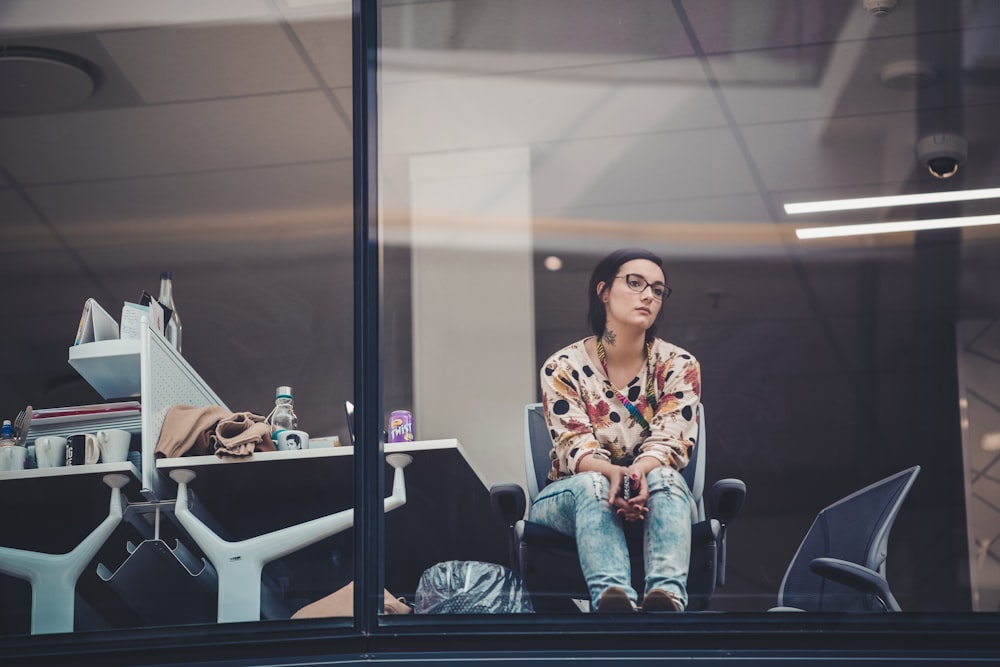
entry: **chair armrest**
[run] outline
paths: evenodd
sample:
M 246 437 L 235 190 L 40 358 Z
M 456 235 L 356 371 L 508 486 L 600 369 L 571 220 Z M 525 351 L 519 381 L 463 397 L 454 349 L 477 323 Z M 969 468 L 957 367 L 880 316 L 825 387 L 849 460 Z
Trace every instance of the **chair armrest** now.
M 860 592 L 874 596 L 880 601 L 887 611 L 900 611 L 900 607 L 890 591 L 886 579 L 877 572 L 871 569 L 852 562 L 834 558 L 816 558 L 810 562 L 810 569 L 813 573 L 849 587 Z
M 508 527 L 512 527 L 517 521 L 523 518 L 526 508 L 526 496 L 524 491 L 519 485 L 511 483 L 494 484 L 490 489 L 490 503 L 493 514 Z
M 727 527 L 733 522 L 743 506 L 746 494 L 746 486 L 743 480 L 729 478 L 716 481 L 710 490 L 708 500 L 709 517 L 721 524 L 718 539 L 718 559 L 716 569 L 716 586 L 724 586 L 726 579 L 727 549 Z
M 519 575 L 521 573 L 518 554 L 518 539 L 515 533 L 515 526 L 524 516 L 526 508 L 526 495 L 524 491 L 519 485 L 511 483 L 494 484 L 490 489 L 490 504 L 493 515 L 507 527 L 508 551 L 509 568 Z
M 741 479 L 726 478 L 714 483 L 709 493 L 708 502 L 709 517 L 718 520 L 724 525 L 728 525 L 733 522 L 743 506 L 746 494 L 746 485 Z

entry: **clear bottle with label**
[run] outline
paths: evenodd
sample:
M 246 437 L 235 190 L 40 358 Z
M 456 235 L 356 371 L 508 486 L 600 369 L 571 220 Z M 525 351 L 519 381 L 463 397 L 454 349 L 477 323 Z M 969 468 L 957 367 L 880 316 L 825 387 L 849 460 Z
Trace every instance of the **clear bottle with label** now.
M 2 426 L 0 429 L 0 446 L 7 446 L 16 444 L 16 441 L 12 424 L 10 420 L 4 420 Z
M 173 296 L 172 281 L 172 272 L 162 272 L 160 276 L 160 290 L 158 300 L 161 304 L 171 309 L 172 313 L 169 320 L 166 325 L 165 337 L 175 348 L 178 352 L 182 352 L 182 325 L 180 317 L 177 310 Z
M 293 430 L 297 429 L 297 417 L 294 411 L 294 401 L 292 393 L 292 388 L 289 386 L 280 386 L 276 388 L 275 403 L 275 407 L 270 416 L 270 423 L 272 427 L 272 432 L 277 432 L 283 430 Z

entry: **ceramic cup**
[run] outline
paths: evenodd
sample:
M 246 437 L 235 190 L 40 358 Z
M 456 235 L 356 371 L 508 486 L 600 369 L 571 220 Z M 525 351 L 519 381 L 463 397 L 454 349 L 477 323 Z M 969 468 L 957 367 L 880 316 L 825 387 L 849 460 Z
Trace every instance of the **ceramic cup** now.
M 0 471 L 15 471 L 24 469 L 27 451 L 27 447 L 11 445 L 0 447 Z
M 66 451 L 67 439 L 60 436 L 45 436 L 37 438 L 34 442 L 35 450 L 35 457 L 38 468 L 46 468 L 63 466 L 66 462 Z
M 307 432 L 296 430 L 283 430 L 276 433 L 275 444 L 278 450 L 296 450 L 307 449 L 309 446 L 309 437 Z
M 65 455 L 65 463 L 67 466 L 78 465 L 93 464 L 98 462 L 100 454 L 99 445 L 96 438 L 93 434 L 72 434 L 67 440 Z
M 100 459 L 102 463 L 119 462 L 123 462 L 127 460 L 131 441 L 131 432 L 119 429 L 109 429 L 96 432 L 95 437 L 100 450 Z

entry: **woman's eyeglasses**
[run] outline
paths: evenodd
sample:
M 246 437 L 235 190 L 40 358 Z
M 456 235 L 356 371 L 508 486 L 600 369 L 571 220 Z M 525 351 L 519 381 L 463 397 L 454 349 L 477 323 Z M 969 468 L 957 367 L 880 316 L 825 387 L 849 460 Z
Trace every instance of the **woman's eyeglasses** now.
M 649 286 L 653 298 L 659 301 L 669 298 L 672 292 L 672 288 L 661 283 L 650 283 L 644 278 L 637 274 L 616 275 L 616 278 L 622 278 L 625 282 L 628 288 L 637 293 L 641 293 Z

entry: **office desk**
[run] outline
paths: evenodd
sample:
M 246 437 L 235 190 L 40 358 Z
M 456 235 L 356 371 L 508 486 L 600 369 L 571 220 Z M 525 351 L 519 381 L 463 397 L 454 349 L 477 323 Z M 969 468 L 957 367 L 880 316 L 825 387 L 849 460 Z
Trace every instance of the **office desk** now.
M 451 560 L 477 560 L 507 565 L 506 527 L 493 516 L 490 506 L 489 491 L 481 474 L 472 466 L 459 442 L 455 438 L 402 444 L 385 444 L 385 452 L 408 451 L 413 457 L 413 463 L 407 469 L 407 504 L 385 517 L 385 586 L 395 595 L 413 600 L 419 579 L 424 570 L 439 562 Z
M 197 559 L 205 555 L 194 541 L 174 523 L 172 500 L 143 507 L 139 472 L 129 462 L 0 473 L 0 504 L 9 510 L 0 514 L 2 546 L 42 553 L 65 553 L 79 545 L 107 515 L 110 491 L 102 480 L 108 473 L 124 473 L 125 519 L 95 555 L 104 567 L 99 579 L 93 562 L 85 571 L 76 597 L 129 625 L 210 622 L 214 615 L 214 594 L 199 606 L 182 585 L 170 591 L 185 601 L 174 605 L 178 615 L 164 607 L 162 616 L 144 618 L 136 607 L 131 622 L 119 596 L 106 589 L 129 557 L 125 540 L 136 540 L 136 513 L 159 507 L 166 546 L 170 547 L 178 537 Z M 277 452 L 261 452 L 245 459 L 228 460 L 210 456 L 156 460 L 156 472 L 163 480 L 162 487 L 176 495 L 177 485 L 168 477 L 173 470 L 191 470 L 196 476 L 190 483 L 196 511 L 226 541 L 243 541 L 352 509 L 354 501 L 354 452 L 352 446 Z M 413 600 L 421 573 L 436 563 L 448 560 L 477 560 L 506 563 L 506 528 L 491 516 L 488 490 L 478 472 L 474 470 L 456 439 L 385 444 L 385 453 L 408 453 L 413 460 L 404 470 L 406 503 L 385 515 L 385 586 L 396 595 Z M 350 528 L 290 554 L 262 570 L 268 583 L 261 615 L 265 618 L 286 618 L 303 605 L 325 596 L 354 577 L 354 529 Z M 10 631 L 24 631 L 31 591 L 4 578 L 5 600 L 15 607 L 4 611 Z M 385 464 L 385 496 L 392 492 L 393 468 Z M 141 573 L 131 581 L 156 582 L 157 572 Z M 93 629 L 100 628 L 99 614 L 86 614 L 95 617 Z M 147 525 L 145 539 L 153 537 Z
M 478 560 L 506 563 L 506 529 L 490 512 L 489 493 L 481 475 L 472 467 L 459 442 L 455 438 L 407 443 L 386 443 L 384 453 L 407 453 L 414 459 L 404 470 L 407 503 L 385 515 L 385 585 L 392 593 L 412 599 L 423 570 L 443 560 Z M 157 470 L 164 475 L 175 469 L 190 469 L 197 475 L 190 485 L 204 514 L 210 516 L 227 540 L 244 540 L 307 522 L 354 506 L 354 447 L 342 447 L 258 453 L 245 460 L 225 460 L 212 456 L 157 460 Z M 296 572 L 290 595 L 299 595 L 299 601 L 321 597 L 353 578 L 354 530 L 350 530 L 284 558 L 280 570 Z M 385 496 L 391 492 L 393 469 L 385 464 Z

